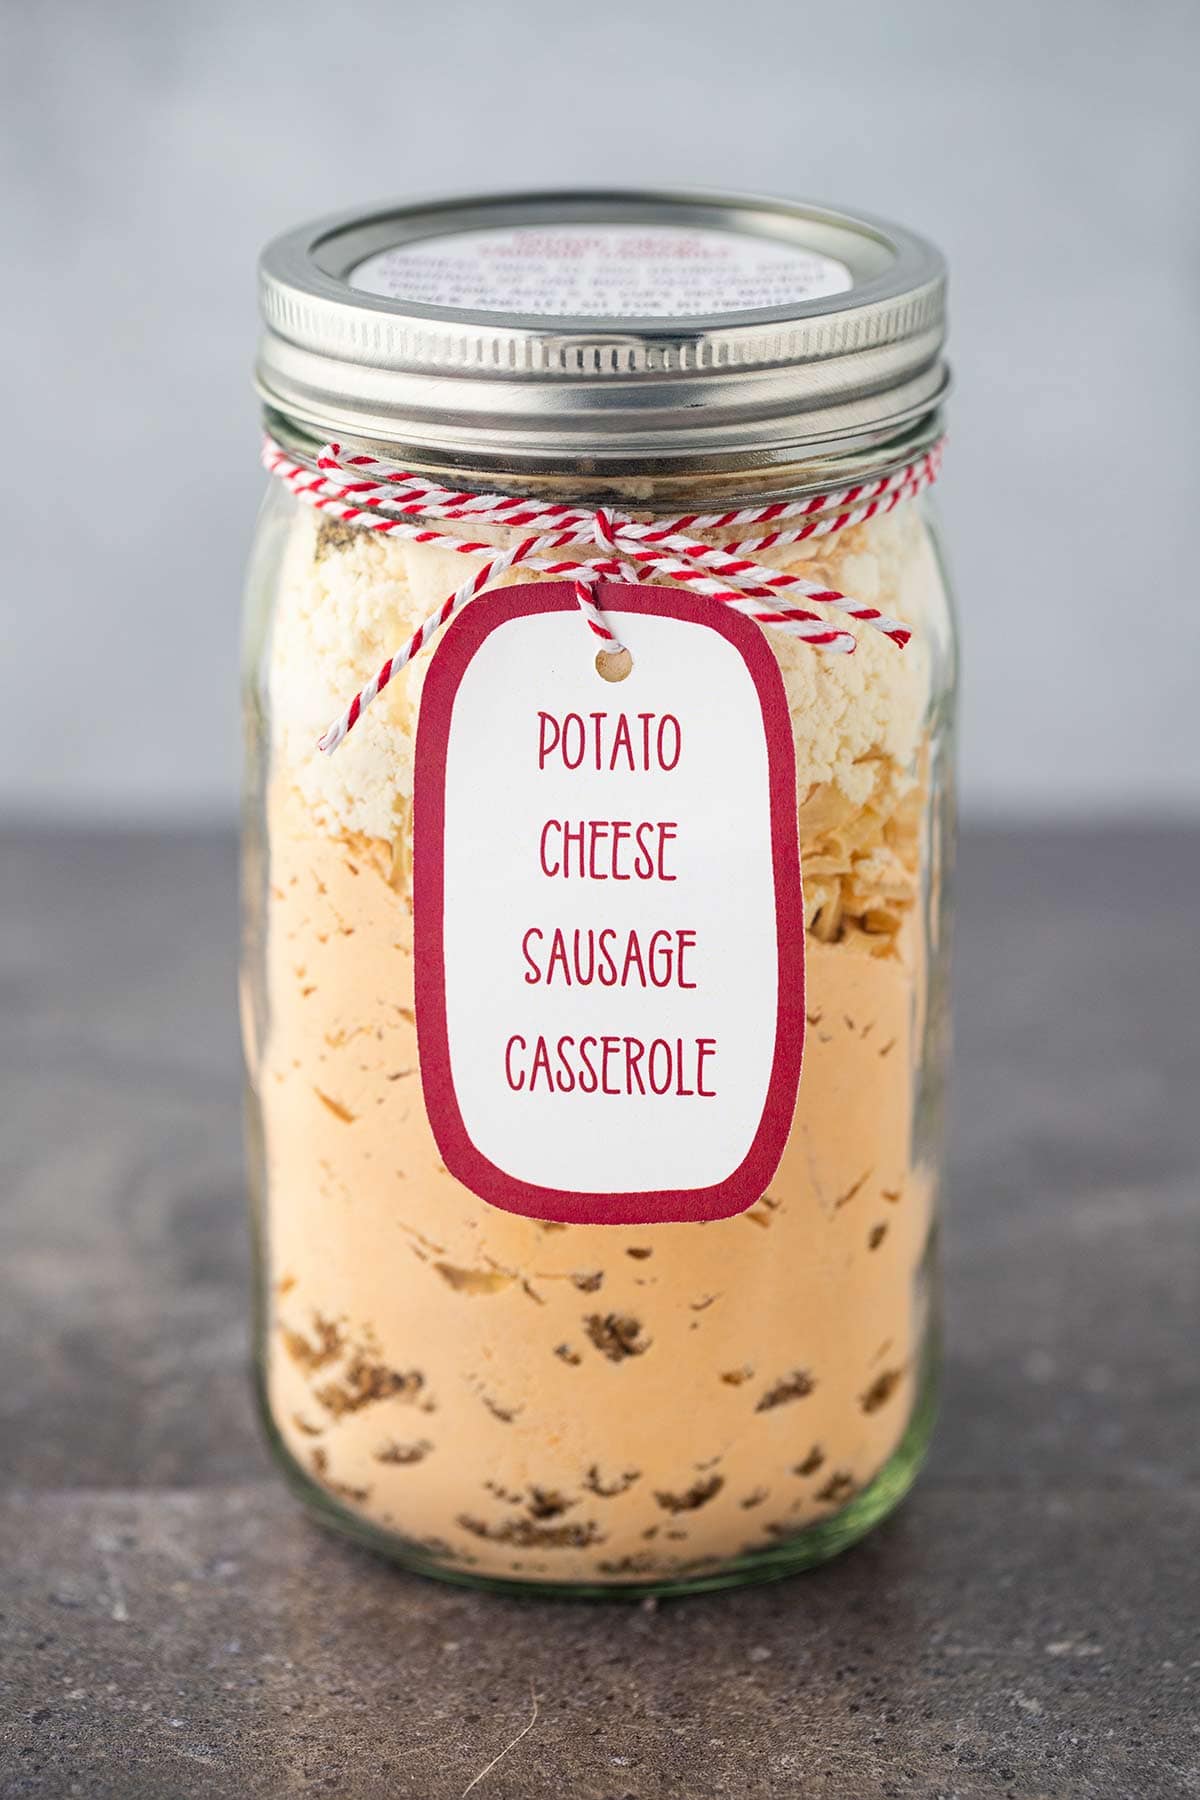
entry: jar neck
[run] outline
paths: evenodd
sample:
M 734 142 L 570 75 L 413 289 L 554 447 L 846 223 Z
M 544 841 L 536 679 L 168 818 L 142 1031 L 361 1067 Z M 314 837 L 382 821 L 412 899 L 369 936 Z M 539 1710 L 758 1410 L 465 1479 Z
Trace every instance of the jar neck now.
M 652 512 L 702 504 L 706 508 L 793 499 L 829 488 L 877 479 L 919 458 L 942 436 L 945 426 L 940 405 L 906 423 L 903 430 L 866 442 L 860 437 L 835 443 L 807 445 L 756 460 L 752 466 L 715 456 L 691 460 L 685 465 L 664 460 L 603 465 L 578 456 L 569 468 L 533 468 L 492 460 L 438 457 L 398 439 L 340 438 L 344 447 L 394 462 L 452 487 L 591 505 L 617 505 Z M 325 440 L 305 425 L 268 406 L 264 411 L 265 429 L 298 461 L 314 461 Z

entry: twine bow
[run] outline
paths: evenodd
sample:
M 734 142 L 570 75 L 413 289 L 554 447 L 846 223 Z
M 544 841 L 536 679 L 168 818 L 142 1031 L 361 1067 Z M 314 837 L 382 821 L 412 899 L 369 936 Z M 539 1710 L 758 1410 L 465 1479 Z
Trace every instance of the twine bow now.
M 613 653 L 622 648 L 595 600 L 594 585 L 602 579 L 635 584 L 661 576 L 822 650 L 848 654 L 857 646 L 847 627 L 809 608 L 823 606 L 881 633 L 902 649 L 912 632 L 877 609 L 756 560 L 766 550 L 832 534 L 891 510 L 929 486 L 940 472 L 941 441 L 918 459 L 877 480 L 797 500 L 710 514 L 683 514 L 643 522 L 621 511 L 450 489 L 377 458 L 328 443 L 311 466 L 294 462 L 273 439 L 264 440 L 263 463 L 303 502 L 357 527 L 488 560 L 462 583 L 365 685 L 319 740 L 319 749 L 331 754 L 393 678 L 465 604 L 513 568 L 572 578 L 578 606 L 591 632 Z M 482 524 L 529 532 L 506 549 L 438 531 L 429 521 Z M 720 547 L 699 541 L 694 534 L 759 527 Z

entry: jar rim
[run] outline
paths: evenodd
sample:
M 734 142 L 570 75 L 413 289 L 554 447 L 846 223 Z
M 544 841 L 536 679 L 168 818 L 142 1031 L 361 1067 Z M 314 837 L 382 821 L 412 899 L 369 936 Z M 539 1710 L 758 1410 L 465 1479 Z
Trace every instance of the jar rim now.
M 409 453 L 484 468 L 613 475 L 648 467 L 754 469 L 883 444 L 920 425 L 945 396 L 945 264 L 926 240 L 882 220 L 799 201 L 691 190 L 596 189 L 467 196 L 354 210 L 299 227 L 268 244 L 259 267 L 263 319 L 256 382 L 266 405 L 309 435 L 399 444 Z M 592 272 L 590 287 L 570 265 L 574 233 Z M 572 311 L 570 306 L 615 294 L 618 302 L 602 313 Z M 682 245 L 679 277 L 661 261 Z M 508 296 L 514 311 L 478 304 Z

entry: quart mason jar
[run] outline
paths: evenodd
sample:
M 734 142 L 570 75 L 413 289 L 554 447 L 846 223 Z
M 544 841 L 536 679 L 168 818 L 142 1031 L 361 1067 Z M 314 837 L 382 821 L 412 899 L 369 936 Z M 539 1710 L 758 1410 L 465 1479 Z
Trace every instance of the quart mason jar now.
M 290 1487 L 318 1517 L 419 1571 L 469 1583 L 599 1595 L 695 1590 L 779 1576 L 828 1559 L 883 1519 L 910 1487 L 931 1435 L 937 1354 L 936 1219 L 947 1037 L 947 881 L 951 859 L 955 646 L 944 567 L 926 493 L 942 428 L 944 269 L 936 250 L 896 227 L 804 205 L 739 197 L 630 192 L 532 195 L 393 208 L 334 219 L 280 238 L 264 254 L 260 384 L 273 463 L 248 585 L 243 989 L 258 1290 L 257 1361 L 262 1417 Z M 719 961 L 705 958 L 709 891 L 659 888 L 614 908 L 615 883 L 572 883 L 557 986 L 544 991 L 559 884 L 524 937 L 526 899 L 445 849 L 445 912 L 521 947 L 456 967 L 454 1057 L 492 1057 L 490 978 L 528 982 L 499 1100 L 518 1162 L 553 1136 L 571 1187 L 593 1187 L 583 1211 L 508 1202 L 451 1147 L 434 951 L 414 936 L 414 785 L 456 781 L 504 856 L 507 800 L 493 801 L 493 760 L 518 754 L 507 732 L 471 743 L 469 670 L 458 687 L 452 748 L 416 734 L 429 693 L 446 710 L 453 634 L 498 602 L 487 592 L 404 665 L 331 756 L 317 742 L 366 681 L 472 573 L 530 531 L 489 505 L 433 524 L 384 504 L 396 469 L 450 489 L 648 524 L 689 514 L 684 537 L 711 550 L 753 539 L 743 584 L 790 574 L 848 602 L 811 600 L 808 612 L 854 632 L 845 654 L 742 614 L 740 628 L 763 645 L 790 738 L 779 844 L 798 843 L 802 887 L 779 889 L 777 960 L 743 965 L 764 941 L 752 886 Z M 730 1012 L 714 1068 L 682 1073 L 693 1012 L 760 1002 L 802 1017 L 803 1050 L 776 1140 L 721 1216 L 691 1216 L 685 1202 L 605 1205 L 608 1152 L 683 1166 L 757 1053 Z M 685 729 L 709 802 L 680 787 L 692 842 L 711 830 L 721 886 L 765 878 L 723 847 L 744 808 L 724 779 L 737 734 L 717 676 Z M 634 1089 L 629 1020 L 646 1015 L 680 1065 L 666 1098 Z M 704 624 L 729 607 L 689 584 L 686 556 L 678 580 L 658 565 L 627 570 Z M 600 1106 L 577 1054 L 570 1009 L 614 1032 Z M 626 992 L 598 995 L 597 928 L 617 920 Z M 676 960 L 654 992 L 630 922 L 663 928 Z M 555 1020 L 541 1096 L 531 1046 L 539 1017 Z M 533 839 L 514 845 L 522 883 L 567 867 L 545 859 L 535 868 Z M 544 564 L 499 572 L 499 594 L 554 577 Z M 594 677 L 593 719 L 617 717 L 623 690 Z M 383 483 L 360 499 L 346 465 L 355 454 Z M 432 801 L 418 819 L 417 860 L 433 858 Z M 505 767 L 516 838 L 523 780 Z

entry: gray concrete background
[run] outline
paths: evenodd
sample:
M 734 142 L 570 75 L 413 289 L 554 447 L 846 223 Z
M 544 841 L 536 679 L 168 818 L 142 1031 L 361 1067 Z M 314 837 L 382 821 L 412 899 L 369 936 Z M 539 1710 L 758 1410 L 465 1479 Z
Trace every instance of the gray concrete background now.
M 1200 1795 L 1197 1379 L 1200 1014 L 1179 969 L 1200 883 L 1200 832 L 1054 829 L 966 832 L 960 866 L 954 1118 L 946 1197 L 947 1360 L 942 1413 L 930 1466 L 898 1515 L 836 1564 L 774 1587 L 637 1608 L 484 1598 L 397 1573 L 307 1524 L 268 1463 L 252 1414 L 248 1378 L 249 1275 L 232 984 L 236 933 L 233 833 L 0 834 L 0 985 L 11 1026 L 0 1034 L 0 1169 L 0 1769 L 0 1800 L 490 1800 L 1194 1800 Z M 476 1779 L 531 1719 L 537 1723 L 481 1781 Z
M 1194 522 L 1198 480 L 1200 9 L 1187 0 L 969 6 L 950 0 L 861 0 L 843 12 L 794 0 L 744 0 L 737 7 L 623 0 L 588 9 L 536 0 L 438 7 L 349 5 L 342 0 L 0 2 L 5 275 L 0 291 L 4 378 L 0 812 L 52 819 L 181 821 L 231 815 L 237 781 L 236 628 L 239 581 L 259 488 L 249 367 L 254 337 L 253 263 L 261 241 L 288 223 L 360 200 L 481 185 L 651 179 L 801 193 L 895 215 L 940 240 L 952 260 L 957 394 L 943 500 L 966 621 L 965 797 L 969 811 L 1083 815 L 1200 812 L 1191 719 L 1198 688 Z

